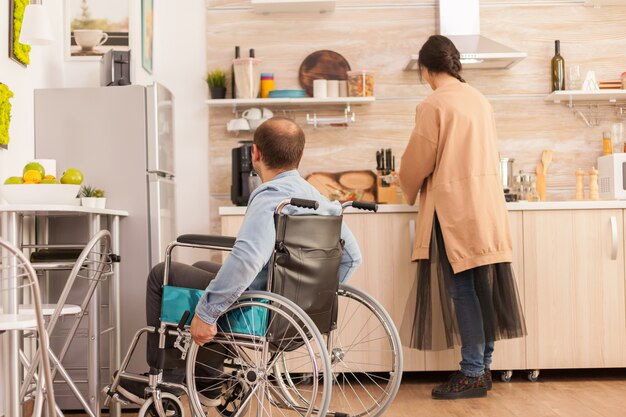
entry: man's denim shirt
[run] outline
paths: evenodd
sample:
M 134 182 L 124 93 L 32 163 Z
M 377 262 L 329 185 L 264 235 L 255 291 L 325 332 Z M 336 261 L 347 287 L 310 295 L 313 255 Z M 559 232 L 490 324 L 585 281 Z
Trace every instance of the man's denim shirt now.
M 302 178 L 296 170 L 291 170 L 282 173 L 257 188 L 250 196 L 245 217 L 232 251 L 229 255 L 216 276 L 209 284 L 196 309 L 196 313 L 205 323 L 214 324 L 218 318 L 246 289 L 257 290 L 265 290 L 268 276 L 268 263 L 273 251 L 276 237 L 274 219 L 274 210 L 283 199 L 295 197 L 319 201 L 319 207 L 314 213 L 321 215 L 341 215 L 341 205 L 337 202 L 331 202 L 323 196 L 311 185 Z M 340 282 L 346 281 L 361 262 L 361 254 L 357 243 L 352 233 L 344 223 L 342 227 L 341 237 L 345 242 L 339 273 Z M 288 214 L 312 214 L 312 210 L 304 209 L 289 205 L 282 212 Z

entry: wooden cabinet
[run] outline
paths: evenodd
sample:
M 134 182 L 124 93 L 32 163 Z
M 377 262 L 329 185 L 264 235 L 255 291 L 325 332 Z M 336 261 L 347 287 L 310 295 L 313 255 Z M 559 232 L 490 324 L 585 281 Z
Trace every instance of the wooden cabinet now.
M 410 297 L 415 296 L 416 272 L 417 264 L 410 261 L 412 246 L 411 238 L 414 225 L 415 213 L 394 213 L 360 214 L 347 214 L 343 217 L 359 243 L 363 258 L 363 263 L 355 272 L 349 283 L 367 292 L 379 301 L 390 315 L 399 331 L 405 336 L 410 330 L 408 326 L 414 321 L 408 314 L 407 304 L 411 302 Z M 404 370 L 409 371 L 425 370 L 425 352 L 403 347 L 404 359 Z
M 622 210 L 604 210 L 593 210 L 526 211 L 523 216 L 524 240 L 525 307 L 528 332 L 526 349 L 527 365 L 530 369 L 563 368 L 615 367 L 626 365 L 626 327 L 625 318 L 623 216 Z
M 526 319 L 528 337 L 497 342 L 492 368 L 502 370 L 560 368 L 626 367 L 626 322 L 624 240 L 626 233 L 626 212 L 621 209 L 541 210 L 509 211 L 509 215 L 513 244 L 513 267 Z M 416 213 L 347 213 L 344 218 L 359 242 L 363 256 L 363 263 L 349 282 L 375 297 L 388 311 L 405 341 L 410 331 L 412 309 L 406 307 L 415 302 L 416 271 L 417 265 L 410 260 L 412 230 Z M 444 351 L 424 352 L 404 347 L 405 371 L 442 370 L 457 370 L 461 352 L 457 348 Z M 244 216 L 222 216 L 222 232 L 228 235 L 236 235 Z

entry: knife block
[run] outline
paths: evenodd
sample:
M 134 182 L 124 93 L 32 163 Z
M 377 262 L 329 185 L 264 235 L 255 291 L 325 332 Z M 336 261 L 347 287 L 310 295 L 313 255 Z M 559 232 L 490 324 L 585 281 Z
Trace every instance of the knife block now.
M 383 204 L 399 204 L 398 197 L 398 187 L 394 185 L 387 186 L 383 186 L 383 181 L 381 175 L 377 175 L 377 202 Z

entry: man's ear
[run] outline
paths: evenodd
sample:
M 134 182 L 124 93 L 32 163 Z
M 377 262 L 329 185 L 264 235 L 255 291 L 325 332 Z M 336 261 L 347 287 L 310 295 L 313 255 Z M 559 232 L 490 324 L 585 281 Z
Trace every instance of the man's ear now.
M 253 143 L 252 146 L 252 160 L 255 162 L 260 162 L 262 157 L 261 153 L 256 144 Z

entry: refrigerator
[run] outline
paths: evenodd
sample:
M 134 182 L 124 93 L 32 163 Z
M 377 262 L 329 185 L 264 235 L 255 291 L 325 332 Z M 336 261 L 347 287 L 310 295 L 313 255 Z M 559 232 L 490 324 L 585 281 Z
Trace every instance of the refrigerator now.
M 127 211 L 129 215 L 120 221 L 120 263 L 121 353 L 123 357 L 135 332 L 145 325 L 145 304 L 146 280 L 151 267 L 164 260 L 165 247 L 176 238 L 174 146 L 174 97 L 166 87 L 156 83 L 149 86 L 140 85 L 87 88 L 39 89 L 34 92 L 35 138 L 35 158 L 56 159 L 58 179 L 66 168 L 77 168 L 84 173 L 84 184 L 104 189 L 107 208 Z M 68 243 L 82 225 L 68 224 L 69 219 L 57 219 L 49 225 L 50 239 L 56 243 Z M 135 353 L 131 369 L 142 372 L 147 370 L 144 340 Z M 101 354 L 102 372 L 102 384 L 109 383 L 107 339 L 103 337 Z M 62 386 L 56 395 L 61 397 L 61 406 L 68 409 L 79 408 L 79 404 Z M 72 355 L 68 355 L 70 368 L 75 370 L 76 380 L 84 380 L 82 363 L 71 364 Z M 81 346 L 87 346 L 87 340 L 76 340 L 72 349 L 80 354 Z M 101 292 L 105 310 L 107 292 L 104 288 Z M 108 320 L 108 311 L 102 310 L 103 320 Z M 86 384 L 80 384 L 82 390 L 86 391 Z M 103 322 L 101 328 L 106 329 L 108 324 Z

